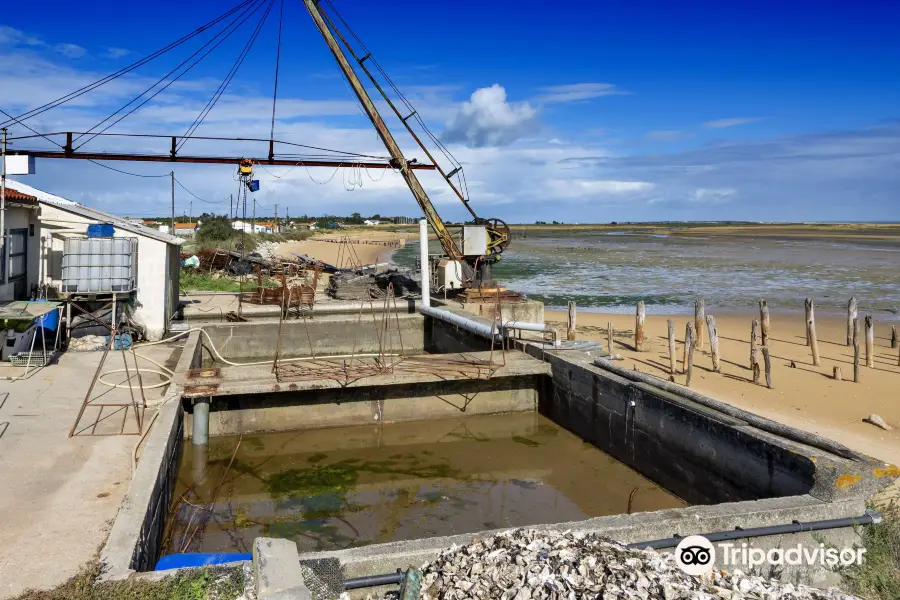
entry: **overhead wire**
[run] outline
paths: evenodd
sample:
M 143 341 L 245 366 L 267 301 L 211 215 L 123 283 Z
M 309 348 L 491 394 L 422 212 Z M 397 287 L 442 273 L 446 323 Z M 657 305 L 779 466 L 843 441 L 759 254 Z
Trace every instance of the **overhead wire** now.
M 251 17 L 263 5 L 265 0 L 251 0 L 251 4 L 237 17 L 186 59 L 148 88 L 116 111 L 96 124 L 83 134 L 79 135 L 78 139 L 87 135 L 92 135 L 75 149 L 79 149 L 97 137 L 96 133 L 92 136 L 93 131 L 142 97 L 168 78 L 208 47 L 216 41 L 205 53 L 179 73 L 176 77 L 169 79 L 167 83 L 142 102 L 98 132 L 102 134 L 141 108 L 180 79 L 214 51 Z
M 270 143 L 274 144 L 274 134 L 276 111 L 276 106 L 278 86 L 282 37 L 284 6 L 284 0 L 281 1 L 278 30 L 278 34 L 276 58 L 272 108 L 272 112 L 270 136 Z
M 185 191 L 196 199 L 202 202 L 210 204 L 220 204 L 224 203 L 224 199 L 217 201 L 211 201 L 203 199 L 198 196 L 185 186 L 176 178 L 173 180 Z
M 188 128 L 181 140 L 177 145 L 177 149 L 181 149 L 183 146 L 202 123 L 204 119 L 208 116 L 228 87 L 242 65 L 259 34 L 272 9 L 275 0 L 268 0 L 268 7 L 236 60 L 226 76 L 220 84 L 213 96 Z
M 9 120 L 0 124 L 0 127 L 5 126 L 17 120 L 26 120 L 43 113 L 106 84 L 144 65 L 211 28 L 254 0 L 245 0 L 235 7 L 175 41 L 147 56 L 117 71 L 76 90 L 15 117 L 8 115 Z

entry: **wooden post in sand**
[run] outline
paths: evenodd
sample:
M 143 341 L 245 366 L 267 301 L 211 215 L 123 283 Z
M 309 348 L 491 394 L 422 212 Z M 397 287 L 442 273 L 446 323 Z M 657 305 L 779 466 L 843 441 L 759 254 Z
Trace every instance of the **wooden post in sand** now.
M 874 368 L 874 327 L 872 315 L 867 315 L 865 318 L 865 337 L 866 359 L 866 366 L 869 368 Z
M 834 366 L 833 369 L 833 379 L 836 381 L 842 381 L 842 374 L 841 367 L 839 366 Z
M 689 320 L 686 325 L 685 334 L 685 338 L 683 350 L 682 365 L 682 373 L 687 373 L 687 364 L 688 352 L 689 346 L 693 343 L 692 334 L 692 329 L 693 325 Z
M 644 326 L 646 314 L 644 301 L 639 301 L 637 304 L 636 313 L 635 336 L 635 351 L 641 352 L 645 350 L 645 335 Z
M 808 297 L 805 301 L 806 316 L 807 344 L 811 347 L 811 351 L 814 365 L 819 367 L 820 363 L 815 324 L 814 301 Z
M 857 300 L 855 297 L 851 297 L 848 304 L 847 325 L 846 345 L 849 346 L 852 344 L 854 323 L 857 318 Z
M 566 336 L 568 341 L 574 341 L 576 338 L 576 303 L 573 301 L 568 301 L 568 311 L 567 332 Z
M 812 304 L 812 300 L 810 298 L 806 298 L 804 303 L 805 315 L 806 342 L 807 347 L 810 345 L 810 336 L 809 329 L 810 317 L 811 317 L 810 313 Z
M 891 348 L 897 348 L 898 346 L 898 340 L 896 326 L 892 324 L 891 333 Z
M 759 301 L 761 332 L 761 345 L 768 348 L 769 341 L 770 325 L 770 320 L 768 306 L 766 300 L 762 299 Z
M 759 321 L 755 319 L 752 322 L 751 331 L 750 354 L 750 368 L 752 372 L 752 380 L 754 384 L 759 384 L 760 380 L 759 340 L 760 336 L 759 332 L 760 328 Z
M 764 367 L 766 383 L 767 388 L 772 388 L 771 375 L 771 367 L 770 352 L 768 346 L 763 346 L 761 350 L 763 355 L 764 363 Z
M 687 325 L 685 344 L 685 349 L 687 354 L 685 364 L 686 381 L 685 385 L 689 388 L 692 376 L 694 349 L 696 345 L 696 337 L 694 323 L 689 321 Z
M 854 351 L 853 366 L 853 380 L 855 383 L 859 383 L 860 368 L 860 357 L 859 334 L 860 326 L 858 318 L 853 320 L 852 341 Z
M 608 322 L 607 327 L 608 349 L 609 354 L 613 356 L 613 327 L 611 322 Z
M 667 320 L 668 344 L 670 363 L 670 374 L 675 376 L 676 370 L 676 352 L 675 329 L 675 324 L 672 319 Z
M 717 328 L 715 318 L 713 315 L 706 315 L 706 323 L 708 328 L 711 354 L 712 358 L 713 372 L 721 372 L 719 350 L 719 341 L 717 333 Z
M 705 303 L 703 298 L 699 298 L 695 300 L 695 317 L 694 322 L 696 338 L 696 346 L 702 350 L 704 343 L 703 331 L 705 324 Z

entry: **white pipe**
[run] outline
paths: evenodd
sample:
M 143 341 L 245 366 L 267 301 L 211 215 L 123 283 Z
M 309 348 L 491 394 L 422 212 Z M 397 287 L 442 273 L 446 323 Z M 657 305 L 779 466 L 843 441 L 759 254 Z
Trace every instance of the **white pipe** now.
M 449 311 L 427 306 L 421 306 L 418 311 L 423 315 L 438 319 L 457 326 L 468 331 L 489 339 L 493 339 L 498 333 L 497 329 L 492 325 L 487 325 L 456 314 Z
M 428 244 L 428 225 L 426 220 L 422 219 L 419 223 L 420 229 L 420 252 L 422 305 L 425 307 L 430 307 L 430 278 L 429 267 Z
M 501 321 L 500 328 L 507 329 L 516 329 L 543 332 L 549 332 L 553 330 L 552 326 L 548 324 L 517 321 Z

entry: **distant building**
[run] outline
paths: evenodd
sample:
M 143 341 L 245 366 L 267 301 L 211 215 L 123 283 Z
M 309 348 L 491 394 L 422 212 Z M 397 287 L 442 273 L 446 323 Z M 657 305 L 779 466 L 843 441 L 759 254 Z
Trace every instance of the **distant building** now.
M 273 222 L 257 222 L 253 223 L 236 220 L 232 222 L 232 226 L 235 230 L 244 232 L 245 233 L 279 233 L 283 230 L 279 224 L 278 226 Z
M 417 224 L 420 218 L 399 216 L 391 219 L 395 224 Z
M 187 237 L 191 237 L 195 235 L 198 228 L 198 223 L 174 223 L 174 234 L 177 236 Z
M 368 226 L 373 226 L 378 225 L 382 222 L 379 220 L 372 220 L 366 219 L 368 220 L 364 220 L 364 224 Z

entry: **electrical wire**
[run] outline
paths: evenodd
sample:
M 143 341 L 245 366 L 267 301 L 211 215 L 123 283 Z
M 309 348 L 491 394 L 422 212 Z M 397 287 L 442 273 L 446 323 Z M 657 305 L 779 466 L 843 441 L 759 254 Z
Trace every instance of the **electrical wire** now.
M 270 0 L 266 10 L 238 57 L 235 61 L 228 73 L 204 108 L 185 133 L 181 140 L 178 144 L 176 150 L 180 150 L 209 114 L 215 106 L 228 87 L 242 65 L 258 36 L 274 5 L 274 0 Z
M 211 44 L 216 41 L 206 52 L 175 77 L 170 79 L 167 83 L 142 102 L 128 112 L 105 127 L 99 133 L 103 133 L 138 110 L 189 72 L 225 41 L 256 12 L 264 5 L 260 0 L 251 0 L 251 4 L 239 15 L 190 56 L 148 88 L 116 111 L 92 127 L 84 134 L 80 135 L 77 139 L 90 134 L 97 128 L 114 117 L 168 78 L 179 69 L 180 69 Z M 97 136 L 93 135 L 75 149 L 79 149 Z
M 175 182 L 185 191 L 196 199 L 202 202 L 210 204 L 220 204 L 224 203 L 224 199 L 219 201 L 210 201 L 199 197 L 186 187 L 175 177 Z
M 26 120 L 31 118 L 76 98 L 128 73 L 148 63 L 178 46 L 186 42 L 214 26 L 252 1 L 253 0 L 245 0 L 235 7 L 223 14 L 157 51 L 115 72 L 61 97 L 14 117 L 9 116 L 10 120 L 0 124 L 1 127 L 19 119 Z
M 274 143 L 274 134 L 276 111 L 276 105 L 278 85 L 282 38 L 284 4 L 284 0 L 281 1 L 278 30 L 278 34 L 276 60 L 274 83 L 271 124 L 270 137 L 271 143 Z

